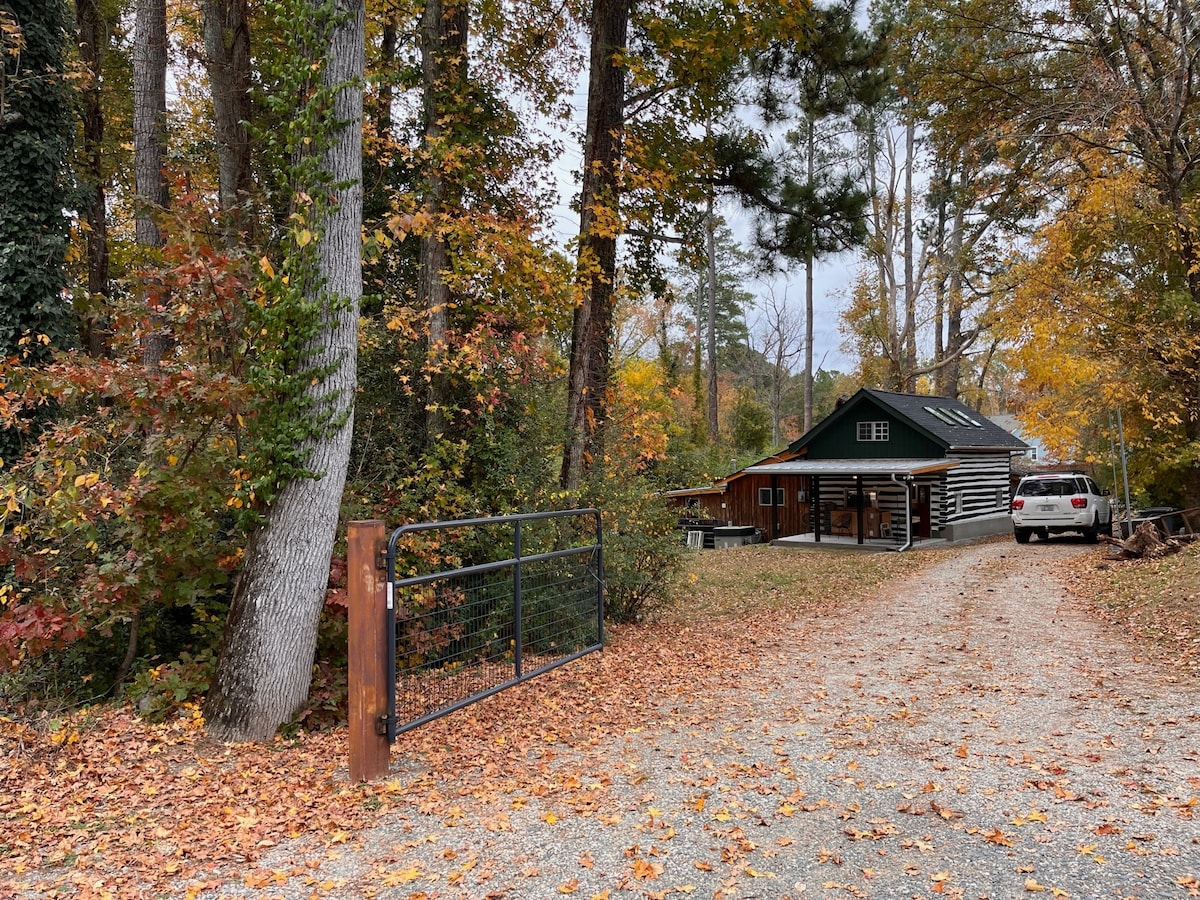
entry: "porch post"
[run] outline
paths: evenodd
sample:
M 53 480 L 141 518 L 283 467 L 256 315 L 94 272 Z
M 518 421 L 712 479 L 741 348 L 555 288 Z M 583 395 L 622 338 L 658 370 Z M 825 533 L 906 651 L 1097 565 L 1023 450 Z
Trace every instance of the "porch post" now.
M 811 501 L 812 502 L 810 519 L 812 523 L 814 534 L 814 542 L 820 542 L 821 538 L 821 517 L 820 494 L 820 477 L 814 473 L 811 478 L 811 490 L 812 488 Z
M 864 496 L 862 479 L 862 475 L 856 475 L 856 511 L 858 524 L 857 531 L 857 542 L 860 546 L 864 543 L 865 519 Z
M 771 539 L 774 540 L 780 537 L 780 529 L 779 524 L 780 512 L 780 508 L 777 502 L 778 498 L 778 477 L 772 472 L 770 483 L 770 487 L 772 499 L 771 507 L 772 515 Z

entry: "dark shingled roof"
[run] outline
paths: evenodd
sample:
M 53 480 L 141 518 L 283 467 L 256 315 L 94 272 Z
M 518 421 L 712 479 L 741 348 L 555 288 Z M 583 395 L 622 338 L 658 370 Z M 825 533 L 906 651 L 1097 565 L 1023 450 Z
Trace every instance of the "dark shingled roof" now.
M 842 408 L 847 408 L 866 395 L 881 406 L 910 421 L 913 425 L 946 445 L 949 450 L 1003 450 L 1022 451 L 1028 449 L 1027 444 L 989 419 L 954 399 L 940 396 L 905 394 L 864 388 Z

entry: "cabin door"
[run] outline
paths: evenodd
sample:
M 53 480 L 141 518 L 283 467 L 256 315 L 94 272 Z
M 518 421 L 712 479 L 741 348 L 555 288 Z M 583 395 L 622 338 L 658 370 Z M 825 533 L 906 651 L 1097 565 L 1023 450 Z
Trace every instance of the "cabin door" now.
M 911 512 L 915 527 L 915 537 L 922 539 L 927 539 L 931 537 L 931 493 L 930 486 L 917 484 L 914 488 L 914 495 Z

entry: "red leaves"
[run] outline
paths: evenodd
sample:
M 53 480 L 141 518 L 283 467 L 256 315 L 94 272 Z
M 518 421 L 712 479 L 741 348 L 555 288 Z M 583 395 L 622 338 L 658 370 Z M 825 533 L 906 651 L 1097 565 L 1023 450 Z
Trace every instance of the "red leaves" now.
M 81 633 L 77 615 L 63 609 L 28 603 L 8 607 L 0 617 L 0 667 L 9 669 L 13 661 L 26 654 L 39 654 L 51 649 L 63 647 L 77 640 Z

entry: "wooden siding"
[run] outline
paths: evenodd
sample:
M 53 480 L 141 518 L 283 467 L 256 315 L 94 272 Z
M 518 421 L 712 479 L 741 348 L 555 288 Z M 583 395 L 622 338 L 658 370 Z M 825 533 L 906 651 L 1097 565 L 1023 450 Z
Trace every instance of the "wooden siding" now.
M 843 417 L 835 421 L 808 446 L 806 458 L 813 460 L 836 459 L 914 458 L 938 458 L 945 455 L 945 445 L 935 442 L 912 426 L 906 419 L 900 418 L 872 403 L 859 404 L 852 413 L 832 413 Z M 885 421 L 889 423 L 889 441 L 858 441 L 857 426 L 860 421 Z
M 955 454 L 948 457 L 959 460 L 960 464 L 947 472 L 943 524 L 1008 511 L 1010 496 L 1010 456 L 1006 453 L 979 453 L 975 454 Z
M 734 525 L 751 525 L 760 529 L 767 540 L 802 533 L 808 516 L 809 502 L 798 499 L 802 490 L 807 498 L 810 489 L 808 476 L 792 475 L 769 475 L 753 473 L 740 476 L 729 481 L 724 499 L 726 505 L 720 518 Z M 782 499 L 782 505 L 765 506 L 759 503 L 759 488 L 770 490 L 772 500 Z M 776 497 L 781 490 L 782 498 Z
M 809 476 L 744 474 L 728 480 L 724 493 L 698 493 L 694 495 L 678 495 L 667 498 L 670 505 L 689 517 L 711 519 L 726 525 L 751 526 L 760 529 L 766 540 L 802 533 L 807 530 L 809 503 L 799 499 L 801 490 L 808 496 Z M 781 505 L 760 505 L 759 500 L 759 488 L 771 490 L 771 500 L 783 499 Z
M 667 497 L 666 501 L 669 507 L 678 510 L 681 516 L 704 519 L 722 519 L 722 503 L 725 499 L 723 494 L 706 492 L 694 495 L 679 495 Z

